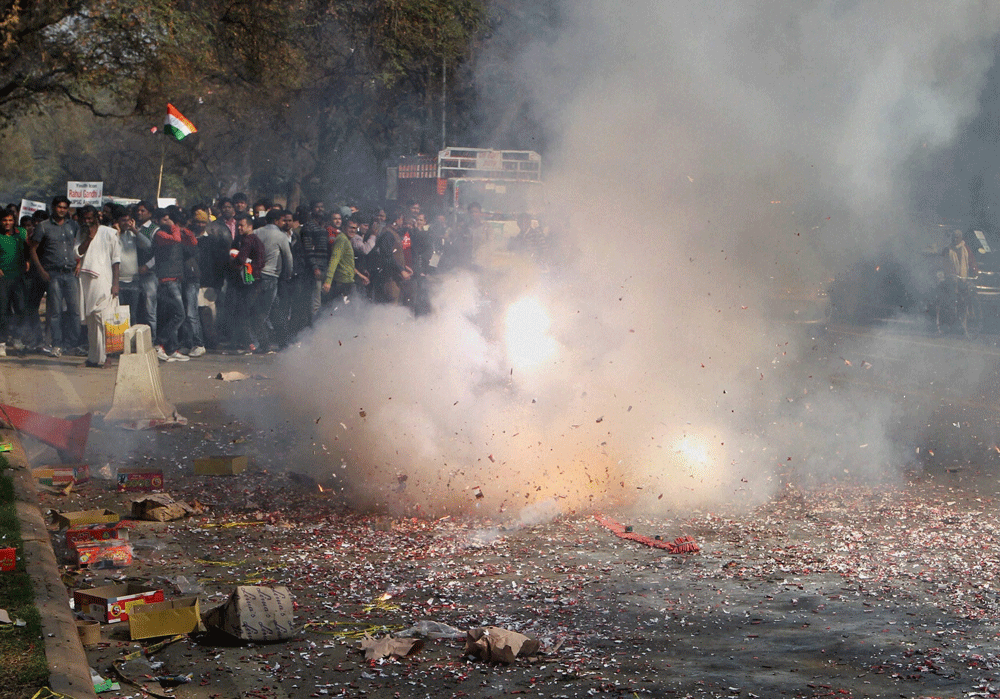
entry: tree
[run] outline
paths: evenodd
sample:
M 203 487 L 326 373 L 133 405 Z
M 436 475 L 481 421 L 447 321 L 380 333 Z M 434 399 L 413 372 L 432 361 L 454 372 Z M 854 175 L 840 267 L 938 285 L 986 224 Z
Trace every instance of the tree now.
M 33 115 L 36 134 L 75 113 L 78 133 L 86 123 L 101 136 L 82 135 L 88 146 L 74 149 L 76 158 L 52 158 L 46 171 L 56 181 L 86 159 L 89 174 L 69 178 L 105 178 L 106 184 L 121 177 L 121 186 L 147 190 L 161 153 L 148 129 L 162 121 L 166 101 L 174 102 L 199 127 L 199 134 L 167 149 L 168 169 L 180 190 L 172 195 L 206 197 L 237 188 L 287 194 L 289 202 L 341 193 L 355 200 L 381 196 L 385 160 L 395 154 L 437 149 L 442 69 L 447 64 L 457 102 L 455 112 L 464 111 L 470 73 L 459 73 L 470 63 L 487 24 L 487 0 L 44 0 L 30 5 L 27 0 L 11 0 L 0 31 L 5 50 L 0 57 L 0 119 L 12 123 L 25 114 Z M 129 179 L 121 149 L 131 156 L 135 166 Z M 45 138 L 33 138 L 32 148 L 46 148 Z M 81 121 L 79 109 L 93 117 Z M 78 111 L 62 112 L 67 103 Z

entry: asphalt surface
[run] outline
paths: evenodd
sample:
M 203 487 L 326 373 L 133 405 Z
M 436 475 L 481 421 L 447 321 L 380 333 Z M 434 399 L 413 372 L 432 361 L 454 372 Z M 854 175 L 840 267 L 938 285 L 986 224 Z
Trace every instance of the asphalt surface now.
M 121 464 L 160 467 L 172 495 L 207 506 L 207 513 L 175 523 L 135 523 L 132 535 L 137 560 L 129 569 L 89 571 L 59 568 L 73 587 L 130 579 L 154 582 L 173 594 L 192 584 L 206 608 L 222 601 L 235 584 L 286 585 L 295 592 L 301 632 L 294 640 L 269 645 L 224 643 L 215 638 L 183 639 L 144 659 L 123 660 L 138 648 L 123 624 L 104 626 L 100 646 L 87 651 L 88 662 L 108 677 L 115 667 L 153 693 L 182 697 L 413 696 L 726 696 L 955 697 L 1000 695 L 1000 576 L 1000 523 L 995 512 L 997 476 L 996 338 L 931 337 L 922 333 L 833 327 L 817 337 L 815 358 L 804 358 L 808 371 L 848 401 L 873 395 L 898 408 L 889 427 L 907 434 L 918 450 L 893 482 L 869 482 L 846 476 L 805 487 L 790 482 L 772 501 L 752 510 L 682 512 L 673 517 L 624 519 L 609 500 L 610 514 L 649 536 L 693 535 L 701 553 L 680 557 L 615 537 L 584 512 L 518 524 L 481 518 L 424 520 L 353 511 L 346 500 L 289 454 L 305 454 L 292 434 L 276 435 L 255 427 L 246 405 L 273 391 L 274 356 L 213 356 L 160 366 L 167 397 L 190 422 L 186 428 L 133 433 L 94 424 L 87 453 L 95 479 L 68 495 L 41 489 L 38 511 L 110 507 L 125 514 L 131 494 L 116 493 L 111 475 Z M 32 357 L 4 359 L 0 388 L 2 402 L 62 417 L 110 409 L 116 372 L 83 368 L 81 359 Z M 436 620 L 461 629 L 490 624 L 520 631 L 542 640 L 542 655 L 502 667 L 464 658 L 462 641 L 434 640 L 413 657 L 367 662 L 357 650 L 358 635 L 404 629 L 421 620 Z M 252 456 L 249 472 L 229 479 L 191 476 L 194 456 L 236 451 Z M 35 466 L 55 458 L 51 449 L 26 437 L 27 457 Z M 168 691 L 152 677 L 191 673 L 192 681 Z M 213 377 L 234 369 L 256 377 L 229 384 Z M 123 682 L 121 690 L 101 696 L 138 696 L 139 688 Z M 63 580 L 47 581 L 57 600 Z

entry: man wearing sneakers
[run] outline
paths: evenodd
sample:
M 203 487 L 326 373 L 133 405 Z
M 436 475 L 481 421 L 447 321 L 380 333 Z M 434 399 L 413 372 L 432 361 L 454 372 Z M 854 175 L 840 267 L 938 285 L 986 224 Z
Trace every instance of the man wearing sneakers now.
M 63 351 L 77 348 L 80 325 L 80 294 L 78 281 L 74 273 L 76 262 L 75 250 L 79 228 L 78 224 L 69 217 L 70 201 L 64 195 L 53 198 L 51 217 L 37 225 L 29 243 L 29 257 L 47 291 L 46 308 L 47 323 L 51 336 L 52 345 L 51 354 L 58 357 Z
M 185 314 L 182 291 L 184 252 L 184 246 L 197 244 L 190 231 L 183 231 L 178 224 L 182 216 L 180 211 L 175 205 L 164 209 L 157 209 L 155 218 L 160 225 L 153 238 L 154 257 L 156 264 L 155 268 L 158 280 L 158 309 L 163 321 L 159 331 L 162 344 L 158 344 L 156 350 L 158 358 L 162 361 L 188 361 L 189 357 L 179 351 L 179 330 L 185 319 Z

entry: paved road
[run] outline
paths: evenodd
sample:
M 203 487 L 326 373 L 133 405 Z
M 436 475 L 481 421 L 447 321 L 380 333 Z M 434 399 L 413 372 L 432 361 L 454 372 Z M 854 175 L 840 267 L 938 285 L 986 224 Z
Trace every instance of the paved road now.
M 172 525 L 140 525 L 134 533 L 138 562 L 123 574 L 148 579 L 198 579 L 206 607 L 222 600 L 232 585 L 252 581 L 293 587 L 303 634 L 293 642 L 248 648 L 184 641 L 156 655 L 168 673 L 194 673 L 195 682 L 177 689 L 178 697 L 421 696 L 496 696 L 513 692 L 544 696 L 963 696 L 996 694 L 999 651 L 996 590 L 1000 588 L 1000 527 L 990 488 L 996 412 L 993 394 L 1000 355 L 989 339 L 978 341 L 832 327 L 786 369 L 788 422 L 776 413 L 766 429 L 814 430 L 798 446 L 819 459 L 861 464 L 872 454 L 865 425 L 876 424 L 917 447 L 909 478 L 878 486 L 849 476 L 814 491 L 790 487 L 768 504 L 748 512 L 689 512 L 670 518 L 626 520 L 644 534 L 693 534 L 703 551 L 687 559 L 616 539 L 583 514 L 523 528 L 476 520 L 418 520 L 352 513 L 302 475 L 283 436 L 245 421 L 249 396 L 266 394 L 274 383 L 264 378 L 229 384 L 210 378 L 228 369 L 269 376 L 276 358 L 210 356 L 161 368 L 166 394 L 193 423 L 182 430 L 124 435 L 118 430 L 93 429 L 88 457 L 97 465 L 146 461 L 164 467 L 172 493 L 211 505 L 212 515 Z M 413 660 L 366 664 L 343 634 L 383 625 L 399 628 L 427 618 L 462 627 L 493 623 L 540 636 L 547 654 L 540 662 L 503 668 L 461 660 L 461 643 L 435 642 Z M 82 360 L 6 359 L 1 389 L 4 401 L 62 416 L 110 408 L 115 372 L 83 369 Z M 235 445 L 274 452 L 238 479 L 191 478 L 190 457 Z M 43 507 L 126 507 L 126 498 L 100 479 L 77 494 L 45 496 Z M 91 662 L 103 669 L 134 647 L 122 628 L 104 628 L 106 645 L 91 652 Z M 100 584 L 112 571 L 88 571 L 77 583 Z M 813 400 L 816 426 L 802 424 Z M 808 385 L 808 399 L 790 391 Z M 153 670 L 132 666 L 133 676 Z

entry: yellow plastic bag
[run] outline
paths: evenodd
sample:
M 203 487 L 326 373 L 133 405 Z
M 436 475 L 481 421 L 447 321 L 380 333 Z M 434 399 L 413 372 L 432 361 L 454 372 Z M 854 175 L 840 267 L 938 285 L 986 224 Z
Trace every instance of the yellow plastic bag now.
M 130 328 L 130 309 L 128 305 L 123 306 L 115 302 L 111 312 L 105 321 L 105 336 L 106 354 L 113 354 L 122 353 L 124 348 L 124 332 Z

